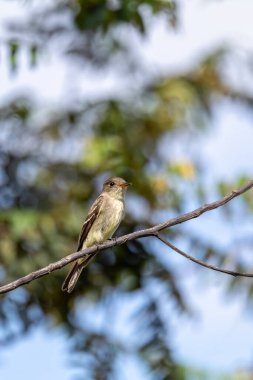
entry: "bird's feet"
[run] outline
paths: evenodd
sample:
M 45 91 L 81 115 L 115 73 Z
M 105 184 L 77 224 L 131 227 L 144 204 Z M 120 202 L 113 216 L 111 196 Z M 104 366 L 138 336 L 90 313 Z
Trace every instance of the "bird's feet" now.
M 111 237 L 113 238 L 109 238 L 108 241 L 113 241 L 116 245 L 117 241 L 117 238 L 115 237 Z

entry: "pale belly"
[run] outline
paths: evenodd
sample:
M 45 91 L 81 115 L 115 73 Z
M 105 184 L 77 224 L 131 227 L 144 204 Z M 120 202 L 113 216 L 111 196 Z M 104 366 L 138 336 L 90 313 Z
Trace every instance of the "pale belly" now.
M 99 216 L 92 226 L 90 230 L 84 243 L 83 247 L 89 247 L 95 244 L 99 244 L 105 241 L 111 237 L 117 229 L 124 216 L 124 205 L 123 201 L 119 200 L 113 200 L 113 206 L 110 201 L 107 204 L 107 209 L 101 211 Z

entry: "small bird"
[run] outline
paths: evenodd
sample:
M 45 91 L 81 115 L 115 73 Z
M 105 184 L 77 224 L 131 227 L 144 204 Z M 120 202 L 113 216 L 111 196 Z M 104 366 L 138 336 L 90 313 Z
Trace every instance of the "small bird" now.
M 109 177 L 104 183 L 102 192 L 91 206 L 79 236 L 77 251 L 93 246 L 93 245 L 102 243 L 111 237 L 117 229 L 124 216 L 125 210 L 124 198 L 127 189 L 130 184 L 126 182 L 123 178 L 117 177 Z M 96 255 L 92 254 L 73 262 L 74 263 L 64 281 L 62 287 L 62 291 L 72 292 L 82 271 Z

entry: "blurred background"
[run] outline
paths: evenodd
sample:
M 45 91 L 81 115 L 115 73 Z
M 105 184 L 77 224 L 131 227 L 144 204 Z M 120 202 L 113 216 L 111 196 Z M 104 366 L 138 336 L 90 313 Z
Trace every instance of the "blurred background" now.
M 127 196 L 127 215 L 116 235 L 129 233 L 189 211 L 207 202 L 217 199 L 252 178 L 253 144 L 253 57 L 252 0 L 236 0 L 82 0 L 0 1 L 0 283 L 4 284 L 59 259 L 75 250 L 80 229 L 88 208 L 100 190 L 103 180 L 112 174 L 121 176 L 133 184 Z M 199 267 L 175 254 L 153 238 L 145 238 L 101 253 L 82 275 L 74 292 L 69 295 L 61 292 L 61 284 L 69 268 L 64 268 L 1 297 L 0 308 L 0 377 L 5 380 L 24 379 L 46 379 L 143 380 L 253 379 L 253 283 L 251 279 L 234 278 Z M 194 256 L 213 264 L 236 270 L 253 272 L 253 231 L 252 222 L 253 200 L 251 191 L 222 208 L 163 232 L 167 239 Z

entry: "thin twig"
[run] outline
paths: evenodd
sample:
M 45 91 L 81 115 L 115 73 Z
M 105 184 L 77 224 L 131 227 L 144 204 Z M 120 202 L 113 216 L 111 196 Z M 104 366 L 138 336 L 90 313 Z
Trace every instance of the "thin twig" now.
M 253 273 L 251 273 L 237 272 L 225 269 L 209 264 L 206 263 L 201 260 L 197 259 L 190 255 L 184 252 L 166 240 L 158 233 L 155 236 L 166 245 L 176 252 L 183 256 L 184 257 L 202 266 L 212 270 L 230 275 L 234 276 L 235 277 L 253 277 Z
M 71 254 L 45 267 L 30 273 L 10 283 L 0 287 L 0 294 L 6 293 L 15 289 L 34 280 L 44 276 L 69 264 L 69 263 L 87 255 L 110 248 L 114 246 L 125 244 L 127 241 L 141 238 L 149 236 L 156 236 L 157 233 L 165 229 L 198 217 L 204 213 L 213 210 L 222 206 L 249 190 L 253 187 L 253 179 L 244 186 L 237 190 L 232 191 L 231 193 L 217 201 L 204 205 L 191 212 L 189 212 L 178 217 L 172 218 L 164 222 L 147 229 L 141 230 L 107 241 L 102 244 L 85 249 Z M 246 277 L 250 277 L 250 275 L 244 274 L 236 274 Z M 187 257 L 192 260 L 193 258 Z M 215 269 L 210 267 L 209 269 Z

